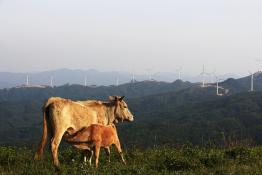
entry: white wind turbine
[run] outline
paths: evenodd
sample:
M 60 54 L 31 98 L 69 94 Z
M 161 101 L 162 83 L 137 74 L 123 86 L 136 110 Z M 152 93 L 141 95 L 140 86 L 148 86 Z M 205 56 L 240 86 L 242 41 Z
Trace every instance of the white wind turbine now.
M 87 84 L 87 76 L 85 76 L 84 81 L 84 85 L 86 88 Z
M 26 80 L 26 86 L 29 86 L 29 75 L 27 75 Z
M 178 72 L 178 80 L 183 80 L 181 78 L 182 70 L 183 68 L 181 66 L 175 70 L 179 71 Z
M 223 81 L 223 79 L 219 79 L 216 75 L 216 92 L 217 96 L 223 96 L 223 94 L 219 93 L 219 89 L 223 89 L 223 87 L 219 87 L 219 81 Z
M 135 75 L 133 70 L 132 72 L 131 83 L 135 83 Z
M 50 87 L 53 87 L 53 76 L 51 76 L 50 79 Z
M 251 83 L 250 87 L 250 91 L 253 92 L 254 90 L 254 73 L 250 71 L 249 72 L 249 73 L 251 77 L 251 82 L 249 83 Z
M 148 77 L 148 81 L 152 81 L 152 68 L 150 68 L 146 69 L 146 70 Z
M 205 80 L 206 82 L 205 77 L 206 76 L 209 74 L 205 72 L 205 67 L 203 64 L 202 71 L 200 74 L 202 77 L 202 87 L 204 88 L 206 83 Z
M 257 59 L 259 58 L 255 59 L 256 62 L 261 65 L 262 61 L 262 59 Z M 261 66 L 258 66 L 258 72 L 262 72 L 261 71 L 259 67 Z

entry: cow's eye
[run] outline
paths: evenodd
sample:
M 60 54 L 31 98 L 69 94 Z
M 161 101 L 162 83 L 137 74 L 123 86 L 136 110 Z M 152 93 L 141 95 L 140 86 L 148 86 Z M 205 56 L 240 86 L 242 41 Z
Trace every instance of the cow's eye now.
M 124 108 L 127 108 L 127 106 L 124 106 Z

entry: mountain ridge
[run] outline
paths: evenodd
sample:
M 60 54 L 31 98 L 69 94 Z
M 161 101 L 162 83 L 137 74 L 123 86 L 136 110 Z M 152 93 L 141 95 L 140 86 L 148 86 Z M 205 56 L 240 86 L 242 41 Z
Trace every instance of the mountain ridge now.
M 86 80 L 88 85 L 99 85 L 97 86 L 103 85 L 107 86 L 112 85 L 116 85 L 118 80 L 118 84 L 122 84 L 127 83 L 131 81 L 132 73 L 125 71 L 107 71 L 105 72 L 94 69 L 83 70 L 79 69 L 74 70 L 65 68 L 60 69 L 47 71 L 37 72 L 18 73 L 6 72 L 0 72 L 0 89 L 6 88 L 10 88 L 26 84 L 27 74 L 29 77 L 29 84 L 34 85 L 46 85 L 44 86 L 50 85 L 51 77 L 52 75 L 53 79 L 53 84 L 56 86 L 61 86 L 65 84 L 75 84 L 84 85 Z M 170 72 L 158 72 L 150 75 L 139 73 L 135 73 L 135 80 L 140 81 L 148 80 L 150 77 L 158 81 L 172 82 L 178 79 L 178 73 Z M 195 76 L 183 75 L 182 77 L 184 81 L 196 82 L 201 81 L 201 76 Z M 235 76 L 223 75 L 222 78 L 229 77 L 237 77 Z

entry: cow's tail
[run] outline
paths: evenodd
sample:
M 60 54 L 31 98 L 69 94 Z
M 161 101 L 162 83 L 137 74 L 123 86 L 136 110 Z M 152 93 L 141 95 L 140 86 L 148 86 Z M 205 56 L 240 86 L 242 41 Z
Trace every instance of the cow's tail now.
M 48 132 L 47 119 L 46 115 L 46 111 L 43 107 L 43 129 L 41 141 L 40 141 L 36 152 L 34 158 L 34 160 L 39 160 L 41 156 L 43 153 L 44 148 L 46 143 Z

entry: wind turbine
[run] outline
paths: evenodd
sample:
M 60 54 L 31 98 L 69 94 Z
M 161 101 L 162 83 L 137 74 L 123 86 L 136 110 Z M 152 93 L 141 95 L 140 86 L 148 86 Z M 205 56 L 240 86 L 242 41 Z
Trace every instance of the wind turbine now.
M 219 79 L 216 75 L 216 90 L 217 96 L 221 96 L 224 94 L 220 94 L 219 91 L 220 88 L 222 89 L 224 89 L 220 87 L 219 86 L 219 81 L 223 81 L 223 79 Z
M 50 79 L 50 87 L 54 88 L 53 87 L 53 76 L 51 76 Z
M 202 77 L 202 86 L 204 89 L 205 85 L 205 76 L 209 74 L 205 72 L 205 67 L 203 64 L 202 71 L 200 74 Z
M 26 86 L 29 86 L 29 75 L 27 75 L 26 80 Z
M 133 70 L 132 72 L 131 83 L 135 83 L 135 75 Z
M 148 77 L 148 81 L 152 81 L 152 68 L 150 68 L 146 69 L 146 70 Z
M 249 71 L 251 78 L 251 82 L 250 91 L 253 92 L 254 90 L 254 73 L 250 71 Z
M 183 68 L 181 66 L 175 70 L 179 71 L 178 72 L 178 80 L 181 80 L 181 76 L 182 70 Z
M 259 63 L 257 64 L 261 64 L 262 63 L 262 59 L 260 59 L 256 58 L 255 61 Z M 258 72 L 262 72 L 261 71 L 259 67 L 258 65 Z
M 84 84 L 85 88 L 87 85 L 87 77 L 85 75 Z

